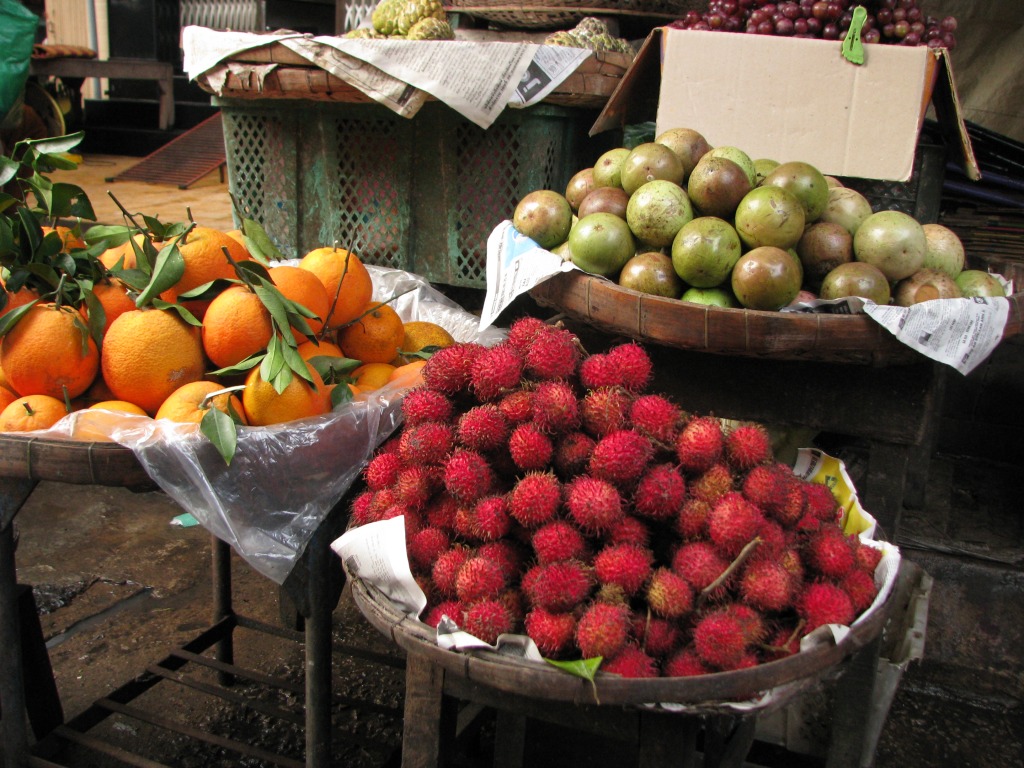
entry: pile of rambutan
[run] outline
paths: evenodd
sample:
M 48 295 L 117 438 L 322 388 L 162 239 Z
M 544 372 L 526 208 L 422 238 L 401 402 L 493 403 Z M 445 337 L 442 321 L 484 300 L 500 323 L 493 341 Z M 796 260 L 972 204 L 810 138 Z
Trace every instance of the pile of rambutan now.
M 446 614 L 464 630 L 491 644 L 503 633 L 526 633 L 548 659 L 603 658 L 601 670 L 630 677 L 685 676 L 745 668 L 797 652 L 801 637 L 824 624 L 848 624 L 870 606 L 877 592 L 874 575 L 881 551 L 842 533 L 839 506 L 828 487 L 802 480 L 775 459 L 765 427 L 745 422 L 726 428 L 718 417 L 690 414 L 666 396 L 647 392 L 653 368 L 645 349 L 632 341 L 589 356 L 571 331 L 530 317 L 512 323 L 507 340 L 491 348 L 464 342 L 437 351 L 423 369 L 424 385 L 409 392 L 403 400 L 404 425 L 369 462 L 364 471 L 366 489 L 352 501 L 353 526 L 403 515 L 410 566 L 429 603 L 421 618 L 434 627 Z

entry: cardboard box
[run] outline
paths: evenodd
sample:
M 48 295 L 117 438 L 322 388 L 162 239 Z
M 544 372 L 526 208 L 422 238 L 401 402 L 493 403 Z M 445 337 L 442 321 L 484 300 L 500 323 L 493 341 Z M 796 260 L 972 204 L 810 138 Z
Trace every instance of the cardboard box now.
M 655 119 L 658 132 L 674 127 L 688 127 L 700 131 L 713 146 L 737 146 L 754 158 L 806 161 L 828 175 L 902 181 L 910 178 L 920 130 L 930 103 L 950 147 L 959 148 L 968 177 L 981 178 L 961 112 L 948 53 L 942 49 L 875 44 L 865 46 L 865 63 L 857 66 L 841 56 L 841 42 L 743 34 L 661 28 L 653 30 L 592 128 L 591 135 L 621 125 Z

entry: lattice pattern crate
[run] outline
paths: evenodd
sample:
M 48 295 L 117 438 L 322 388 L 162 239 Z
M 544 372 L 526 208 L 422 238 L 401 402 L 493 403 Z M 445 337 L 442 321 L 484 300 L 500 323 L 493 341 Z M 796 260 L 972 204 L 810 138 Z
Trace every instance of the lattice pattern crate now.
M 579 166 L 576 149 L 593 117 L 591 112 L 545 104 L 524 110 L 507 110 L 485 131 L 439 102 L 428 102 L 413 119 L 403 118 L 376 104 L 302 102 L 215 99 L 223 114 L 229 185 L 243 215 L 260 223 L 283 254 L 296 258 L 317 247 L 336 243 L 355 252 L 367 263 L 413 271 L 436 283 L 481 288 L 486 284 L 486 240 L 495 225 L 511 216 L 520 197 L 538 188 L 562 189 Z

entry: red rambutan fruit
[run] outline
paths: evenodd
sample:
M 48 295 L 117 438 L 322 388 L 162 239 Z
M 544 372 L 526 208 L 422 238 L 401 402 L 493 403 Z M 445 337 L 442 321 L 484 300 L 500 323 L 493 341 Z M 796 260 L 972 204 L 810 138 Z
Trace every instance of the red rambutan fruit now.
M 650 394 L 637 397 L 629 406 L 628 417 L 631 427 L 655 442 L 666 445 L 673 445 L 678 433 L 683 417 L 683 411 L 663 395 Z
M 422 510 L 428 503 L 439 485 L 439 480 L 436 474 L 432 473 L 427 467 L 412 465 L 400 470 L 393 486 L 396 497 L 399 502 L 413 509 Z
M 774 496 L 764 509 L 786 528 L 797 527 L 805 516 L 805 498 L 801 481 L 790 473 L 784 474 L 780 472 L 779 482 Z M 812 516 L 811 520 L 820 522 L 817 518 Z
M 506 574 L 506 581 L 510 583 L 517 579 L 522 570 L 525 556 L 520 545 L 510 538 L 504 538 L 493 541 L 485 542 L 476 549 L 476 556 L 491 560 Z
M 667 658 L 663 666 L 663 674 L 667 677 L 684 677 L 697 676 L 711 673 L 713 670 L 705 664 L 692 646 L 687 646 L 678 650 Z
M 683 577 L 695 591 L 702 591 L 722 575 L 730 564 L 711 543 L 704 541 L 695 541 L 684 544 L 677 549 L 673 556 L 671 566 L 673 571 Z
M 881 559 L 883 554 L 881 549 L 864 543 L 855 537 L 854 542 L 854 547 L 855 559 L 858 567 L 873 575 Z
M 853 543 L 838 527 L 824 526 L 809 536 L 804 548 L 808 565 L 817 572 L 828 578 L 838 580 L 846 576 L 854 567 L 856 562 Z
M 660 675 L 656 660 L 650 656 L 637 646 L 628 642 L 616 655 L 609 660 L 602 661 L 601 671 L 619 675 L 626 678 L 654 678 Z
M 478 556 L 473 556 L 466 561 L 458 571 L 455 587 L 458 599 L 467 605 L 482 599 L 495 598 L 503 591 L 506 585 L 506 575 L 494 561 Z
M 578 620 L 575 636 L 576 643 L 584 659 L 599 657 L 610 658 L 616 655 L 625 646 L 630 634 L 630 613 L 626 606 L 607 603 L 592 603 Z
M 641 477 L 634 495 L 634 511 L 641 516 L 657 520 L 667 520 L 677 515 L 685 502 L 687 486 L 684 476 L 672 464 L 660 464 L 652 467 Z
M 473 360 L 470 376 L 470 388 L 480 402 L 495 400 L 507 391 L 517 388 L 521 382 L 523 371 L 523 357 L 506 342 L 486 349 Z
M 834 523 L 839 520 L 842 510 L 831 490 L 824 484 L 812 482 L 804 482 L 800 484 L 804 495 L 806 513 L 814 516 L 823 522 Z
M 568 378 L 574 374 L 579 363 L 581 354 L 574 335 L 566 329 L 551 325 L 546 325 L 542 328 L 538 329 L 524 355 L 526 373 L 536 379 L 547 380 Z
M 351 505 L 351 518 L 353 525 L 358 526 L 365 525 L 376 520 L 375 512 L 373 506 L 374 491 L 367 490 L 357 496 L 353 501 Z
M 524 389 L 510 391 L 497 401 L 497 406 L 510 425 L 516 425 L 530 420 L 533 414 L 532 399 L 532 391 Z
M 651 531 L 643 521 L 632 515 L 623 515 L 620 519 L 612 524 L 603 534 L 604 541 L 608 544 L 631 544 L 642 547 L 648 547 L 651 540 Z
M 454 436 L 452 428 L 446 424 L 435 422 L 424 422 L 403 429 L 399 445 L 399 454 L 402 461 L 406 466 L 417 465 L 434 465 L 442 463 L 453 448 Z
M 805 572 L 802 558 L 795 548 L 791 546 L 784 549 L 777 558 L 779 563 L 783 566 L 790 575 L 794 583 L 796 589 L 804 582 Z
M 556 470 L 563 479 L 569 479 L 585 471 L 587 467 L 596 442 L 592 437 L 580 431 L 571 431 L 562 436 L 555 446 L 552 458 L 552 463 Z
M 566 654 L 572 647 L 576 626 L 576 618 L 570 612 L 554 613 L 538 607 L 527 613 L 524 623 L 526 633 L 535 643 L 543 656 L 549 658 L 557 658 Z
M 426 387 L 419 387 L 410 391 L 403 397 L 402 408 L 405 426 L 410 426 L 428 421 L 447 422 L 451 417 L 453 408 L 452 403 L 444 393 L 439 390 Z
M 711 509 L 711 504 L 702 500 L 690 497 L 684 503 L 680 509 L 675 522 L 675 529 L 685 541 L 702 538 L 707 535 L 707 522 Z
M 522 471 L 534 471 L 546 469 L 550 464 L 554 451 L 554 447 L 550 438 L 535 424 L 531 422 L 527 422 L 518 425 L 512 431 L 508 441 L 508 450 L 514 464 Z
M 586 542 L 580 530 L 568 521 L 556 519 L 537 528 L 531 536 L 531 544 L 538 563 L 542 564 L 577 559 L 582 559 L 586 551 Z
M 455 516 L 458 505 L 455 499 L 448 492 L 443 491 L 434 495 L 424 510 L 425 521 L 428 525 L 450 531 L 454 529 Z
M 474 360 L 486 350 L 482 345 L 474 343 L 457 343 L 438 350 L 428 359 L 421 372 L 426 385 L 447 395 L 453 395 L 467 390 L 470 384 L 470 377 Z
M 625 515 L 622 500 L 618 490 L 610 482 L 587 475 L 581 475 L 566 483 L 565 505 L 570 517 L 585 533 L 599 535 L 607 531 Z
M 555 475 L 549 472 L 529 472 L 519 479 L 508 494 L 509 514 L 524 527 L 528 529 L 535 529 L 554 519 L 558 512 L 562 501 L 562 485 Z
M 368 463 L 363 473 L 368 489 L 376 491 L 388 486 L 393 485 L 402 466 L 401 457 L 396 453 L 385 453 L 374 456 Z
M 607 354 L 611 365 L 618 370 L 619 384 L 631 392 L 638 393 L 643 391 L 650 382 L 653 372 L 653 364 L 647 352 L 638 344 L 634 342 L 629 342 L 612 348 Z
M 679 434 L 675 445 L 677 457 L 684 472 L 691 474 L 701 474 L 718 462 L 724 449 L 724 437 L 720 421 L 716 418 L 708 416 L 696 416 L 689 421 Z
M 532 403 L 533 411 L 533 421 L 542 431 L 557 434 L 567 432 L 577 427 L 580 421 L 579 404 L 572 386 L 566 382 L 560 381 L 544 381 L 537 386 L 533 393 Z
M 739 492 L 729 492 L 712 507 L 708 520 L 708 532 L 712 541 L 726 556 L 735 557 L 758 533 L 765 518 L 759 508 L 749 502 Z
M 789 537 L 786 532 L 778 522 L 769 518 L 765 518 L 758 533 L 761 542 L 752 557 L 759 559 L 777 559 L 781 552 L 789 546 Z
M 649 655 L 656 658 L 663 658 L 670 654 L 678 645 L 682 632 L 678 624 L 674 621 L 655 616 L 637 616 L 634 622 L 634 634 L 641 648 Z
M 445 597 L 452 598 L 456 595 L 456 583 L 458 574 L 461 568 L 472 555 L 471 551 L 466 546 L 456 545 L 450 549 L 439 554 L 435 560 L 431 572 L 432 579 L 439 594 Z
M 767 559 L 748 562 L 739 583 L 739 591 L 744 601 L 758 610 L 771 611 L 781 611 L 789 607 L 792 603 L 794 591 L 791 576 L 779 562 Z
M 734 479 L 730 469 L 725 463 L 716 463 L 691 481 L 689 485 L 691 496 L 713 505 L 726 494 L 733 490 L 734 484 Z
M 481 452 L 491 451 L 505 444 L 510 432 L 510 426 L 507 420 L 496 405 L 490 404 L 484 404 L 471 408 L 459 417 L 456 429 L 456 438 L 464 447 Z
M 749 470 L 742 481 L 742 492 L 745 498 L 763 509 L 770 510 L 771 505 L 777 494 L 780 481 L 780 464 L 765 464 L 756 466 Z
M 731 466 L 740 471 L 749 470 L 758 465 L 766 463 L 772 460 L 772 449 L 770 436 L 765 428 L 759 424 L 750 423 L 739 425 L 730 430 L 725 439 L 724 450 L 727 461 Z
M 633 397 L 621 387 L 603 387 L 587 392 L 580 404 L 580 412 L 581 422 L 585 431 L 596 438 L 601 438 L 610 433 L 624 428 L 628 422 L 628 410 Z
M 444 484 L 447 491 L 461 504 L 470 504 L 493 492 L 497 483 L 493 471 L 487 461 L 480 453 L 466 449 L 460 449 L 453 452 L 444 465 Z
M 631 597 L 639 592 L 650 575 L 653 556 L 650 551 L 634 545 L 610 545 L 598 552 L 594 560 L 594 571 L 599 584 L 612 584 L 620 586 L 627 597 Z
M 635 431 L 625 429 L 612 432 L 598 440 L 594 448 L 588 467 L 590 474 L 597 478 L 613 483 L 630 483 L 637 480 L 644 473 L 653 455 L 653 446 L 648 438 Z
M 450 548 L 450 539 L 448 533 L 438 528 L 425 527 L 407 540 L 407 552 L 410 563 L 415 570 L 429 571 L 439 556 Z
M 800 651 L 800 635 L 794 633 L 792 628 L 788 626 L 784 626 L 777 629 L 774 634 L 767 640 L 764 652 L 769 660 L 781 659 L 796 653 Z
M 677 619 L 688 614 L 692 610 L 694 601 L 694 591 L 685 579 L 670 569 L 662 567 L 655 570 L 651 576 L 646 591 L 647 603 L 654 615 L 669 619 Z
M 866 610 L 873 602 L 878 592 L 873 576 L 866 571 L 856 567 L 840 580 L 840 585 L 849 596 L 855 610 L 859 614 Z
M 428 608 L 423 619 L 424 622 L 435 629 L 445 615 L 461 627 L 464 610 L 462 603 L 456 600 L 445 600 Z
M 578 372 L 581 384 L 588 389 L 595 390 L 600 388 L 620 386 L 620 378 L 617 370 L 610 362 L 606 353 L 590 354 L 581 361 Z
M 725 607 L 708 613 L 697 622 L 693 630 L 693 645 L 700 659 L 706 664 L 716 669 L 732 669 L 749 650 L 743 621 L 731 613 Z
M 847 593 L 838 585 L 828 582 L 812 582 L 806 586 L 804 590 L 798 597 L 795 604 L 797 612 L 805 621 L 804 635 L 821 626 L 829 624 L 849 625 L 856 615 L 852 601 Z
M 570 611 L 580 605 L 591 593 L 594 583 L 590 570 L 581 562 L 570 560 L 534 566 L 525 573 L 521 582 L 521 589 L 532 607 L 539 607 L 555 613 Z
M 499 635 L 509 633 L 514 629 L 514 621 L 506 605 L 498 599 L 483 599 L 466 606 L 460 627 L 471 635 L 490 645 L 496 645 Z
M 484 542 L 496 541 L 509 533 L 512 526 L 512 519 L 509 513 L 507 501 L 504 495 L 491 495 L 478 500 L 472 508 L 470 516 L 471 524 L 471 533 L 475 539 Z
M 508 332 L 508 342 L 521 354 L 525 354 L 537 333 L 548 324 L 536 317 L 524 316 L 512 322 Z

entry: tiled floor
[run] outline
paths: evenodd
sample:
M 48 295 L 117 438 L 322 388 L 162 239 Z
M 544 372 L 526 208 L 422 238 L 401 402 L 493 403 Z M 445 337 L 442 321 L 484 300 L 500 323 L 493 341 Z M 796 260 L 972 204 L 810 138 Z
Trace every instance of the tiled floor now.
M 84 155 L 78 168 L 71 171 L 59 171 L 49 174 L 52 181 L 76 184 L 85 190 L 96 214 L 98 224 L 122 224 L 124 217 L 114 198 L 130 212 L 154 216 L 165 222 L 184 221 L 191 217 L 201 225 L 223 230 L 231 230 L 236 227 L 232 215 L 226 172 L 222 180 L 220 172 L 215 171 L 187 189 L 183 190 L 174 185 L 125 181 L 108 181 L 143 158 L 105 155 Z

